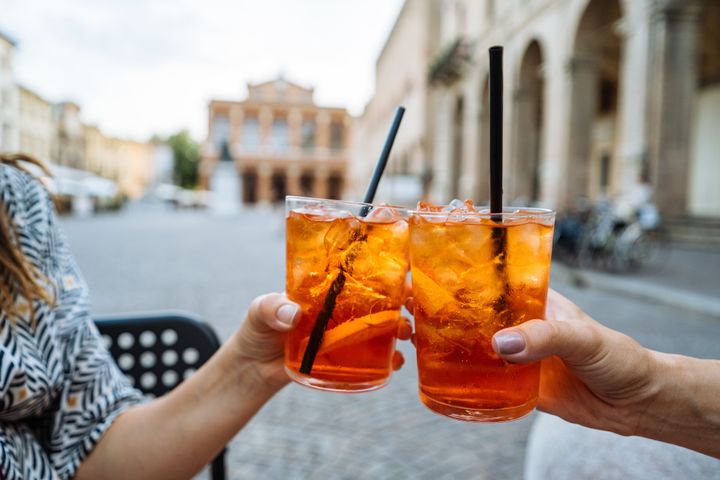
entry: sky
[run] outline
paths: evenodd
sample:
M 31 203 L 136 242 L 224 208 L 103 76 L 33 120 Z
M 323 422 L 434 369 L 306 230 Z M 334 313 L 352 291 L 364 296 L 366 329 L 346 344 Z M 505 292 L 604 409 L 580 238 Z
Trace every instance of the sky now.
M 83 122 L 98 125 L 108 135 L 145 140 L 154 134 L 167 135 L 186 127 L 197 140 L 203 140 L 207 133 L 207 102 L 213 98 L 242 100 L 246 93 L 246 84 L 270 80 L 282 73 L 286 79 L 315 89 L 315 101 L 321 105 L 348 107 L 351 114 L 359 115 L 373 93 L 375 61 L 403 4 L 401 0 L 5 0 L 0 0 L 0 30 L 19 42 L 13 66 L 18 81 L 53 102 L 71 100 L 81 105 Z

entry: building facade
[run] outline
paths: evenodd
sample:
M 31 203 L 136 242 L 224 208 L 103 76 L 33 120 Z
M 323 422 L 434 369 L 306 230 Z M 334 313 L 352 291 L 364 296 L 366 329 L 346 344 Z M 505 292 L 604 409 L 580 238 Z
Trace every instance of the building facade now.
M 55 164 L 80 170 L 87 170 L 85 138 L 85 129 L 80 117 L 80 106 L 73 102 L 62 102 L 53 105 L 53 117 L 54 129 L 53 140 L 51 150 L 51 161 Z
M 53 104 L 27 87 L 19 85 L 19 150 L 35 157 L 46 163 L 50 162 L 54 131 L 55 127 L 52 114 Z
M 116 182 L 120 193 L 124 196 L 130 198 L 137 198 L 141 196 L 154 180 L 155 172 L 155 145 L 148 143 L 126 139 L 107 136 L 96 126 L 86 124 L 83 128 L 85 168 L 88 172 Z
M 433 40 L 436 36 L 437 24 L 434 20 L 439 12 L 439 5 L 436 1 L 418 0 L 407 0 L 402 7 L 397 20 L 376 62 L 375 94 L 366 106 L 361 116 L 355 123 L 355 137 L 359 140 L 354 143 L 352 167 L 353 198 L 361 198 L 365 187 L 369 182 L 374 164 L 380 153 L 398 105 L 404 105 L 407 110 L 395 141 L 391 155 L 376 198 L 394 204 L 413 203 L 428 192 L 432 180 L 433 170 L 429 130 L 431 90 L 429 77 L 427 73 L 434 49 Z
M 493 45 L 504 45 L 504 141 L 505 197 L 509 203 L 545 205 L 560 209 L 567 208 L 579 197 L 629 197 L 645 186 L 651 187 L 654 200 L 666 218 L 696 216 L 720 217 L 720 135 L 720 128 L 720 0 L 431 0 L 438 12 L 426 19 L 436 26 L 428 30 L 431 49 L 426 71 L 431 90 L 424 113 L 428 118 L 426 155 L 431 159 L 432 177 L 428 191 L 435 200 L 446 201 L 454 197 L 471 198 L 484 205 L 488 199 L 488 48 Z M 401 81 L 378 82 L 376 97 L 401 86 Z M 407 41 L 402 48 L 409 57 L 411 48 L 423 49 Z M 372 165 L 368 159 L 363 169 L 370 172 Z M 378 79 L 384 74 L 378 61 Z M 395 28 L 402 28 L 402 13 Z
M 351 141 L 350 117 L 344 108 L 320 107 L 313 102 L 313 90 L 279 78 L 273 81 L 248 86 L 248 97 L 242 101 L 212 100 L 209 105 L 208 137 L 202 148 L 200 171 L 200 182 L 206 188 L 211 188 L 211 180 L 219 162 L 232 162 L 241 178 L 241 199 L 245 204 L 283 202 L 285 195 L 300 195 L 335 198 L 341 198 L 347 181 L 349 146 Z
M 11 38 L 0 32 L 0 152 L 15 152 L 19 147 L 19 94 L 14 73 L 13 62 L 16 46 L 15 41 Z

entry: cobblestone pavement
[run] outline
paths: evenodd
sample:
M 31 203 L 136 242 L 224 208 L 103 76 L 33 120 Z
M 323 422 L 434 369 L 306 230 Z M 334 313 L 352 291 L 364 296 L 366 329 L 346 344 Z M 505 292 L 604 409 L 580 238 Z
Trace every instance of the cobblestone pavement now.
M 291 384 L 264 408 L 229 446 L 228 471 L 230 479 L 260 478 L 275 479 L 314 478 L 351 479 L 451 479 L 520 478 L 531 417 L 507 424 L 477 425 L 452 421 L 430 413 L 417 401 L 416 376 L 413 348 L 405 343 L 399 347 L 409 360 L 386 389 L 366 394 L 346 395 L 317 392 Z M 284 288 L 284 241 L 282 212 L 267 210 L 243 211 L 237 218 L 218 218 L 202 212 L 173 212 L 154 206 L 136 206 L 118 214 L 63 220 L 70 242 L 91 289 L 95 313 L 112 313 L 173 308 L 195 311 L 212 324 L 224 340 L 234 331 L 246 307 L 255 295 Z M 554 285 L 601 321 L 633 336 L 650 348 L 702 356 L 720 356 L 720 322 L 701 315 L 645 303 L 600 291 L 580 290 L 558 283 Z

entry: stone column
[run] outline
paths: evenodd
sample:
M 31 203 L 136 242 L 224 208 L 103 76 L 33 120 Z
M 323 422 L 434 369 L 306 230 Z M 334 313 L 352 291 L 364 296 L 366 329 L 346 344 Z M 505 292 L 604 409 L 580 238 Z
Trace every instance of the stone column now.
M 267 151 L 269 144 L 271 136 L 272 127 L 273 119 L 273 110 L 269 107 L 262 107 L 260 110 L 258 119 L 259 123 L 260 137 L 260 151 Z
M 260 165 L 257 170 L 258 179 L 257 182 L 257 197 L 258 203 L 267 205 L 272 203 L 272 168 L 268 165 Z
M 292 165 L 287 168 L 286 173 L 287 191 L 287 195 L 302 195 L 301 187 L 300 183 L 301 171 L 299 165 Z
M 599 80 L 598 63 L 594 58 L 584 57 L 576 57 L 569 62 L 569 72 L 571 79 L 570 125 L 568 161 L 565 178 L 565 195 L 559 207 L 566 207 L 572 204 L 577 197 L 586 195 L 588 191 L 590 154 L 592 127 L 597 108 L 597 101 Z
M 688 186 L 691 146 L 691 124 L 697 80 L 697 43 L 699 8 L 694 1 L 655 0 L 652 4 L 651 25 L 651 66 L 648 78 L 650 179 L 654 190 L 654 198 L 662 214 L 667 217 L 686 214 L 688 201 Z
M 242 142 L 242 133 L 244 117 L 244 112 L 241 106 L 235 105 L 230 108 L 229 120 L 230 122 L 230 141 L 233 146 Z
M 316 151 L 322 156 L 327 156 L 329 152 L 330 142 L 330 127 L 331 119 L 330 114 L 326 111 L 319 111 L 316 117 Z
M 643 81 L 648 75 L 648 56 L 649 52 L 648 21 L 644 15 L 633 15 L 629 11 L 615 26 L 614 31 L 621 38 L 620 71 L 618 76 L 619 88 L 616 134 L 617 143 L 611 182 L 611 192 L 625 192 L 631 190 L 641 179 L 641 171 L 647 156 L 647 130 L 646 126 L 647 116 L 646 108 L 647 82 Z
M 329 191 L 328 186 L 329 172 L 326 166 L 319 166 L 315 172 L 315 177 L 313 185 L 313 197 L 322 198 L 327 198 Z
M 302 123 L 303 119 L 301 110 L 294 108 L 288 112 L 288 125 L 290 140 L 290 152 L 294 155 L 300 154 L 301 148 L 301 135 Z

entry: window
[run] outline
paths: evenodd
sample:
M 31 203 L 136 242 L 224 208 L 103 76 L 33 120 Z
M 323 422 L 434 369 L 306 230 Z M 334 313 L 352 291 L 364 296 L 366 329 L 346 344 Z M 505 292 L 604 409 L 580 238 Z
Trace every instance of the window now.
M 285 118 L 276 118 L 273 122 L 272 128 L 271 145 L 272 149 L 277 152 L 286 152 L 289 146 L 289 133 L 287 119 Z
M 301 127 L 301 143 L 303 151 L 311 151 L 315 149 L 315 145 L 316 125 L 313 120 L 303 120 Z
M 243 124 L 243 140 L 242 142 L 244 149 L 250 152 L 254 152 L 258 151 L 260 144 L 260 131 L 258 117 L 246 117 Z
M 330 126 L 330 146 L 331 150 L 336 151 L 340 151 L 343 147 L 343 143 L 344 129 L 342 124 L 338 122 L 332 122 Z
M 213 126 L 212 130 L 213 140 L 212 138 L 213 144 L 217 150 L 219 152 L 224 156 L 225 152 L 228 148 L 230 133 L 230 125 L 228 117 L 224 116 L 215 116 L 213 119 Z

